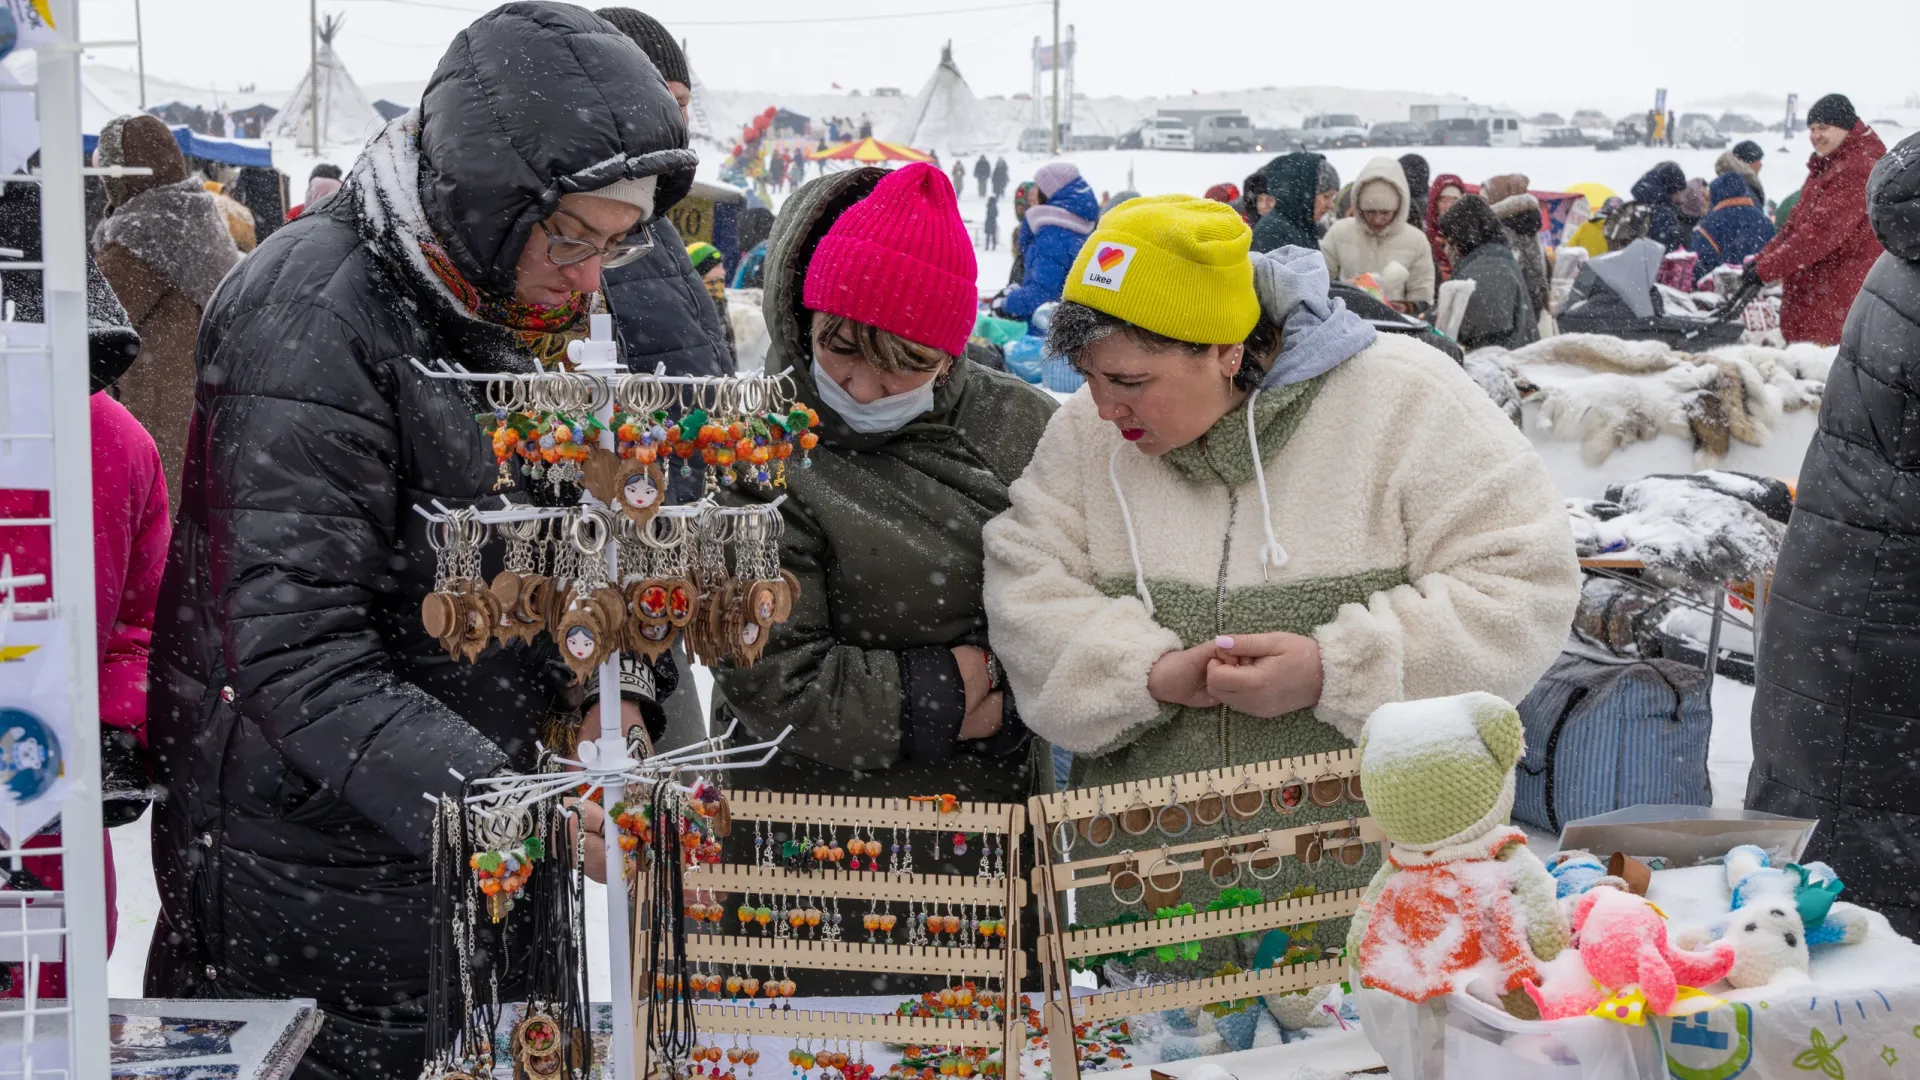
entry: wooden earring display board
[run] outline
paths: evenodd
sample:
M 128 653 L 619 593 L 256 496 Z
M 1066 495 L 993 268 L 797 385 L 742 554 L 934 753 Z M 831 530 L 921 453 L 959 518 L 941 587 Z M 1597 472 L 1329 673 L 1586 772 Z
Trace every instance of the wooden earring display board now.
M 1206 877 L 1209 858 L 1218 868 L 1221 851 L 1247 871 L 1272 867 L 1280 858 L 1302 858 L 1315 843 L 1322 853 L 1386 839 L 1361 802 L 1354 817 L 1160 845 L 1126 854 L 1113 850 L 1079 859 L 1054 855 L 1062 828 L 1076 829 L 1105 817 L 1116 831 L 1109 847 L 1118 848 L 1127 835 L 1116 830 L 1119 817 L 1129 808 L 1143 807 L 1156 811 L 1177 801 L 1190 813 L 1214 797 L 1248 802 L 1259 792 L 1263 813 L 1278 789 L 1305 781 L 1310 792 L 1313 783 L 1358 777 L 1359 751 L 1350 750 L 1066 792 L 1030 799 L 1037 863 L 1032 878 L 1041 921 L 1038 948 L 1046 996 L 1044 1015 L 1048 1033 L 1072 1032 L 1077 1024 L 1300 990 L 1342 981 L 1347 963 L 1331 959 L 1076 997 L 1071 994 L 1070 960 L 1212 938 L 1255 933 L 1348 916 L 1356 912 L 1363 890 L 1357 888 L 1218 911 L 1081 930 L 1067 930 L 1065 892 L 1081 888 L 1106 888 L 1128 870 L 1144 879 L 1155 865 L 1170 857 L 1174 868 Z M 1073 1038 L 1051 1038 L 1053 1080 L 1079 1080 L 1080 1070 Z M 1089 841 L 1076 834 L 1074 848 L 1086 849 Z M 1242 823 L 1230 814 L 1222 820 L 1237 827 Z
M 803 871 L 727 862 L 687 869 L 683 887 L 738 900 L 747 894 L 946 905 L 948 909 L 994 907 L 1003 912 L 1005 931 L 994 948 L 941 945 L 914 946 L 852 939 L 865 932 L 853 918 L 839 941 L 691 931 L 686 935 L 687 960 L 695 963 L 944 976 L 998 978 L 1008 1001 L 998 1022 L 737 1005 L 722 1001 L 697 1001 L 694 1006 L 696 1031 L 810 1041 L 829 1040 L 998 1048 L 1016 1077 L 1025 1036 L 1024 1011 L 1019 1006 L 1019 979 L 1026 966 L 1018 922 L 1028 894 L 1018 861 L 1027 815 L 1020 805 L 962 802 L 944 814 L 933 804 L 902 799 L 804 795 L 755 791 L 727 791 L 724 798 L 735 830 L 758 823 L 824 826 L 844 833 L 859 827 L 887 837 L 893 829 L 909 830 L 908 842 L 957 833 L 981 834 L 983 857 L 988 835 L 997 838 L 1005 858 L 1004 877 L 844 870 Z M 680 912 L 652 912 L 640 904 L 634 946 L 635 1047 L 644 1077 L 655 1064 L 647 1060 L 654 989 L 646 966 L 648 941 L 660 918 L 680 918 Z M 647 869 L 641 868 L 640 896 L 648 895 Z

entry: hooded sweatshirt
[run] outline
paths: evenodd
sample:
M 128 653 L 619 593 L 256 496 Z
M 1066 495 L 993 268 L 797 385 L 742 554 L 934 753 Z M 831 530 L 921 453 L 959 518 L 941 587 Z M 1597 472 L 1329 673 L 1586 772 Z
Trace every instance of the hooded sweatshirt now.
M 1082 788 L 1352 747 L 1368 714 L 1384 703 L 1477 689 L 1520 698 L 1560 651 L 1578 593 L 1578 569 L 1561 499 L 1528 441 L 1453 361 L 1410 338 L 1382 333 L 1358 353 L 1306 381 L 1264 389 L 1221 418 L 1203 437 L 1156 458 L 1142 453 L 1103 418 L 1084 387 L 1055 414 L 1027 470 L 1010 490 L 1011 508 L 986 528 L 985 602 L 994 650 L 1034 732 L 1075 753 L 1071 786 Z M 1161 655 L 1228 635 L 1277 631 L 1313 636 L 1320 649 L 1324 689 L 1317 706 L 1278 718 L 1158 702 L 1147 691 L 1148 672 Z M 1371 855 L 1358 866 L 1304 868 L 1287 859 L 1276 887 L 1356 888 L 1378 864 Z M 1082 890 L 1079 919 L 1094 925 L 1115 913 L 1103 890 Z M 1283 826 L 1344 817 L 1346 810 L 1306 805 Z M 1188 876 L 1184 898 L 1203 909 L 1213 892 L 1205 879 Z M 1269 811 L 1245 830 L 1284 825 Z
M 1320 166 L 1324 159 L 1320 154 L 1300 152 L 1274 158 L 1261 170 L 1267 186 L 1266 193 L 1276 201 L 1272 210 L 1256 222 L 1253 234 L 1252 251 L 1269 252 L 1284 246 L 1318 247 L 1313 211 L 1319 183 Z
M 1386 229 L 1376 232 L 1359 216 L 1337 220 L 1320 243 L 1331 275 L 1337 280 L 1351 280 L 1364 273 L 1380 273 L 1396 261 L 1409 272 L 1403 295 L 1389 295 L 1387 299 L 1430 305 L 1435 299 L 1436 271 L 1430 243 L 1422 233 L 1404 219 L 1410 200 L 1409 189 L 1399 162 L 1391 158 L 1379 157 L 1370 160 L 1353 182 L 1356 203 L 1369 185 L 1388 185 L 1397 199 L 1397 209 Z

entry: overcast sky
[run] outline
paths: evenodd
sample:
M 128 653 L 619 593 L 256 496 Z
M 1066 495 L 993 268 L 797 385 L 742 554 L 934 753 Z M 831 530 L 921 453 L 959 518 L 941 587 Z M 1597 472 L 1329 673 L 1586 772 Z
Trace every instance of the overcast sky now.
M 1062 22 L 1078 25 L 1082 92 L 1133 96 L 1304 84 L 1451 92 L 1489 103 L 1549 106 L 1647 100 L 1662 85 L 1683 101 L 1751 92 L 1777 99 L 1797 90 L 1804 104 L 1833 89 L 1851 94 L 1863 110 L 1899 105 L 1920 89 L 1912 52 L 1920 38 L 1920 0 L 1751 0 L 1730 4 L 1450 4 L 1427 0 L 1367 0 L 1363 3 L 1192 3 L 1179 0 L 1062 0 Z M 650 0 L 645 9 L 689 41 L 700 76 L 714 87 L 775 91 L 890 86 L 916 91 L 949 38 L 961 69 L 978 95 L 1018 93 L 1028 87 L 1027 49 L 1034 36 L 1052 31 L 1049 4 L 975 0 L 686 0 L 670 5 Z M 196 85 L 290 89 L 307 61 L 307 0 L 142 0 L 148 73 Z M 320 11 L 347 15 L 339 52 L 362 84 L 426 79 L 455 31 L 493 5 L 480 0 L 320 0 Z M 132 38 L 134 0 L 80 0 L 85 40 Z M 95 59 L 132 68 L 132 50 L 109 50 Z M 902 18 L 847 18 L 934 12 Z

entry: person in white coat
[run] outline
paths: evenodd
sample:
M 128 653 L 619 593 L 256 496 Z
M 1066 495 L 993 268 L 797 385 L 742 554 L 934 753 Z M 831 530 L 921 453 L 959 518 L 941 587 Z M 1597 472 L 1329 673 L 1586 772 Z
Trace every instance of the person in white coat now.
M 1335 280 L 1350 281 L 1366 273 L 1372 273 L 1385 289 L 1384 299 L 1401 311 L 1422 312 L 1433 305 L 1436 293 L 1436 272 L 1430 243 L 1422 231 L 1405 220 L 1411 199 L 1403 167 L 1395 160 L 1384 156 L 1371 159 L 1355 179 L 1354 196 L 1357 209 L 1355 216 L 1338 220 L 1319 243 L 1330 273 Z M 1396 264 L 1405 270 L 1403 283 L 1400 274 L 1389 269 Z

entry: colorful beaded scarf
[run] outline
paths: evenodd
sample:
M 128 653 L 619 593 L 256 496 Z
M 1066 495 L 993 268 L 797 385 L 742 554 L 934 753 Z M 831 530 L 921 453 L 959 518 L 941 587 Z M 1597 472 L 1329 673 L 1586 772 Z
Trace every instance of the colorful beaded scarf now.
M 466 310 L 477 318 L 510 330 L 521 345 L 545 367 L 566 366 L 567 343 L 587 336 L 592 295 L 575 293 L 564 303 L 556 305 L 531 304 L 488 297 L 467 281 L 443 249 L 436 244 L 422 240 L 420 248 L 429 266 Z

